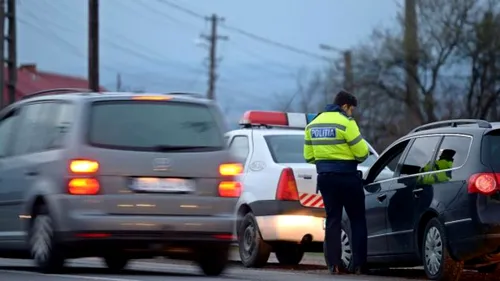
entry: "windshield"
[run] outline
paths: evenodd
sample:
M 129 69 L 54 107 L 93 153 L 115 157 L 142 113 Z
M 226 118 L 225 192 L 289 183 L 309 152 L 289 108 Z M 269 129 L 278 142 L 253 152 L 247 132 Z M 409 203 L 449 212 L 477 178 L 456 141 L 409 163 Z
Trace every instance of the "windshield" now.
M 91 108 L 89 130 L 89 141 L 91 145 L 117 149 L 164 151 L 184 151 L 190 148 L 197 150 L 216 150 L 224 148 L 223 134 L 218 125 L 214 116 L 215 111 L 210 107 L 205 105 L 181 102 L 135 101 L 108 101 L 94 103 Z
M 304 139 L 304 135 L 269 135 L 264 137 L 275 163 L 306 163 L 303 155 Z M 370 155 L 364 162 L 359 164 L 360 166 L 369 167 L 378 159 L 370 150 Z
M 500 130 L 491 132 L 483 137 L 481 149 L 481 159 L 484 164 L 489 166 L 496 172 L 500 171 Z

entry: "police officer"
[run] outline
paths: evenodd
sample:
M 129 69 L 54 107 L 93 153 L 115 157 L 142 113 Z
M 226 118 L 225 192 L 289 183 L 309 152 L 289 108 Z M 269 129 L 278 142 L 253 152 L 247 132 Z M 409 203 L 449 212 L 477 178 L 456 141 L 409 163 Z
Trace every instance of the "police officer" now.
M 429 163 L 424 166 L 421 171 L 423 172 L 436 171 L 436 173 L 429 174 L 421 176 L 417 179 L 419 184 L 431 185 L 437 183 L 448 181 L 452 178 L 451 171 L 439 172 L 440 170 L 451 169 L 453 166 L 454 157 L 457 151 L 450 149 L 444 149 L 441 154 L 438 160 L 433 163 Z
M 367 231 L 365 211 L 365 202 L 362 179 L 357 170 L 357 165 L 365 160 L 369 155 L 369 148 L 359 131 L 357 124 L 352 117 L 353 111 L 357 105 L 357 99 L 349 92 L 341 91 L 336 96 L 333 104 L 327 105 L 324 112 L 320 113 L 305 129 L 304 157 L 308 163 L 316 164 L 317 175 L 317 186 L 323 198 L 326 214 L 326 228 L 325 232 L 326 256 L 330 272 L 334 274 L 346 273 L 346 269 L 341 260 L 341 224 L 343 208 L 345 209 L 350 221 L 353 253 L 352 269 L 357 273 L 363 273 L 367 252 Z

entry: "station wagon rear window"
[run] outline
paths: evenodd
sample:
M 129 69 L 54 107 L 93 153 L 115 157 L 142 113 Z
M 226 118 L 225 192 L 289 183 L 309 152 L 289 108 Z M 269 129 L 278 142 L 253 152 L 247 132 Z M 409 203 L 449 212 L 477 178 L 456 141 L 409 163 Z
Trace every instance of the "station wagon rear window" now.
M 269 135 L 264 137 L 266 141 L 272 156 L 275 163 L 306 163 L 303 155 L 304 139 L 304 135 Z M 370 152 L 370 156 L 362 163 L 359 165 L 369 167 L 378 159 Z
M 216 119 L 218 112 L 209 106 L 202 104 L 197 104 L 182 102 L 166 101 L 107 101 L 103 102 L 95 102 L 91 107 L 88 135 L 89 143 L 94 146 L 116 149 L 158 151 L 172 152 L 177 151 L 199 151 L 224 149 L 223 133 Z
M 496 172 L 500 171 L 500 130 L 496 130 L 488 133 L 487 135 L 483 136 L 481 150 L 481 159 L 484 164 L 489 166 Z

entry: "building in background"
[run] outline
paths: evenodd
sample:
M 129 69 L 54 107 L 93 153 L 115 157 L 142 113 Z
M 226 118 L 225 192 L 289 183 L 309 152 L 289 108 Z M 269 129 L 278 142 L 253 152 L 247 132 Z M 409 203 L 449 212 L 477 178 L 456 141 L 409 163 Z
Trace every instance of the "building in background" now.
M 17 73 L 16 100 L 33 93 L 39 91 L 56 88 L 82 88 L 84 89 L 88 88 L 88 80 L 84 78 L 76 77 L 63 74 L 47 72 L 38 70 L 35 64 L 24 64 L 19 67 Z M 4 101 L 8 101 L 8 90 L 5 86 L 4 93 Z M 5 66 L 5 85 L 8 81 L 8 72 Z M 100 87 L 100 91 L 106 91 L 106 88 Z

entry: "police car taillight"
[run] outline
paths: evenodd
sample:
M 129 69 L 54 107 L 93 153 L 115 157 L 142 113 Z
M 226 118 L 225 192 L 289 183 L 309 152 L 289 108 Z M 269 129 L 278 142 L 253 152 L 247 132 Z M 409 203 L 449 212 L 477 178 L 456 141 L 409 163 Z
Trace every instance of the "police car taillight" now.
M 299 201 L 299 196 L 296 183 L 294 174 L 292 168 L 284 168 L 280 176 L 276 193 L 276 200 L 295 201 Z

